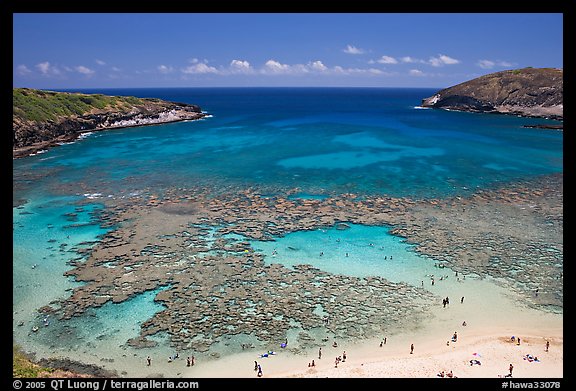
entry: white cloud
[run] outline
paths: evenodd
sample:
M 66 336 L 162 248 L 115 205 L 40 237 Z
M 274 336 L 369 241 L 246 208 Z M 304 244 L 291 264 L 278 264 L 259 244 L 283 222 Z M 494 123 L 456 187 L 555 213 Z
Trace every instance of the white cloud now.
M 419 63 L 423 61 L 409 56 L 406 56 L 401 58 L 400 57 L 400 61 L 404 63 Z
M 480 60 L 475 64 L 478 66 L 483 69 L 491 69 L 497 66 L 500 67 L 511 67 L 516 65 L 507 61 L 495 61 L 484 59 L 485 60 Z
M 26 75 L 32 72 L 26 65 L 22 64 L 18 66 L 17 66 L 16 70 L 19 75 Z
M 287 64 L 283 64 L 275 60 L 270 59 L 266 62 L 262 71 L 265 73 L 271 73 L 275 74 L 284 73 L 290 73 L 291 71 L 291 66 Z
M 398 60 L 396 58 L 384 55 L 382 57 L 375 61 L 382 64 L 397 64 L 398 62 Z
M 182 69 L 182 72 L 186 74 L 207 74 L 211 73 L 216 74 L 220 72 L 214 67 L 210 66 L 203 62 L 198 62 L 196 61 L 198 60 L 194 59 L 193 60 L 197 60 L 195 61 L 193 61 L 193 65 L 191 65 Z
M 47 74 L 50 72 L 51 67 L 49 62 L 44 62 L 36 65 L 36 66 L 40 71 L 41 73 L 46 75 Z
M 233 59 L 229 65 L 229 69 L 231 73 L 253 73 L 253 69 L 249 62 L 245 60 L 239 60 Z
M 444 65 L 451 65 L 460 63 L 460 61 L 456 59 L 450 57 L 446 55 L 440 55 L 437 57 L 431 57 L 428 62 L 431 65 L 435 67 L 440 67 Z
M 479 60 L 477 63 L 477 64 L 480 68 L 487 69 L 491 69 L 497 64 L 493 61 L 487 60 Z
M 348 46 L 344 49 L 343 50 L 344 53 L 357 55 L 360 54 L 364 54 L 365 52 L 365 50 L 356 47 L 352 45 L 346 45 Z
M 80 66 L 76 66 L 74 69 L 79 73 L 89 76 L 93 75 L 95 72 L 95 71 L 91 69 L 81 65 Z
M 321 61 L 317 60 L 309 64 L 310 68 L 316 71 L 318 71 L 322 72 L 327 70 L 328 69 Z
M 103 60 L 96 59 L 95 62 L 99 65 L 101 66 L 106 65 L 106 62 L 102 61 Z
M 36 67 L 42 74 L 46 76 L 61 75 L 61 72 L 59 68 L 50 64 L 48 61 L 40 63 L 36 65 Z
M 163 74 L 167 74 L 173 72 L 174 70 L 174 68 L 170 66 L 167 66 L 162 64 L 157 67 L 157 69 L 158 71 Z
M 413 76 L 424 76 L 424 73 L 421 71 L 417 69 L 411 69 L 409 72 L 410 75 Z

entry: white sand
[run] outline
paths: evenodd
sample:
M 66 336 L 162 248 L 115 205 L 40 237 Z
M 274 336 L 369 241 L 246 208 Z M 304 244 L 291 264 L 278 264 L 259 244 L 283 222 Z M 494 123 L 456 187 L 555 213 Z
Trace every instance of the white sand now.
M 185 377 L 257 377 L 253 369 L 255 360 L 262 365 L 264 378 L 279 377 L 353 378 L 366 377 L 391 378 L 435 378 L 440 371 L 451 372 L 458 378 L 496 378 L 509 374 L 509 365 L 513 363 L 513 378 L 563 378 L 563 315 L 540 311 L 523 305 L 523 299 L 488 279 L 450 285 L 438 283 L 432 289 L 442 298 L 450 294 L 451 302 L 445 309 L 440 301 L 423 327 L 415 330 L 401 330 L 386 336 L 388 342 L 379 348 L 381 339 L 374 339 L 354 344 L 340 340 L 337 349 L 331 346 L 333 341 L 329 340 L 322 348 L 322 358 L 318 360 L 318 347 L 305 354 L 294 355 L 279 349 L 277 355 L 260 359 L 255 351 L 230 356 L 211 362 L 202 362 L 193 368 L 183 370 L 181 375 Z M 335 358 L 342 355 L 345 350 L 348 358 L 335 369 Z M 527 353 L 539 358 L 540 362 L 529 362 L 523 358 Z M 510 341 L 512 335 L 522 338 L 520 346 Z M 455 331 L 458 335 L 457 342 L 446 345 Z M 478 359 L 482 364 L 470 366 L 471 359 Z M 546 340 L 550 341 L 549 352 L 545 351 Z M 307 368 L 313 359 L 316 364 L 314 368 Z M 415 346 L 414 353 L 410 354 L 411 343 Z M 465 296 L 465 300 L 460 303 L 460 296 Z
M 397 346 L 390 348 L 386 345 L 373 349 L 382 351 L 380 358 L 371 357 L 367 359 L 358 357 L 355 350 L 346 350 L 347 360 L 340 363 L 335 369 L 334 354 L 342 355 L 340 349 L 329 350 L 321 360 L 315 359 L 316 367 L 285 373 L 280 373 L 273 375 L 279 377 L 310 377 L 323 378 L 342 377 L 351 378 L 366 377 L 389 378 L 425 378 L 436 377 L 441 371 L 452 372 L 454 376 L 461 378 L 494 378 L 506 376 L 509 372 L 509 365 L 513 363 L 513 378 L 563 378 L 563 340 L 561 335 L 521 335 L 521 344 L 512 343 L 509 337 L 498 335 L 480 336 L 461 332 L 457 342 L 451 344 L 426 342 L 415 344 L 414 354 L 410 354 L 409 344 L 402 349 Z M 524 360 L 526 353 L 538 357 L 539 362 Z M 472 358 L 480 361 L 481 365 L 469 365 Z M 547 338 L 550 342 L 549 352 L 545 352 L 545 342 Z

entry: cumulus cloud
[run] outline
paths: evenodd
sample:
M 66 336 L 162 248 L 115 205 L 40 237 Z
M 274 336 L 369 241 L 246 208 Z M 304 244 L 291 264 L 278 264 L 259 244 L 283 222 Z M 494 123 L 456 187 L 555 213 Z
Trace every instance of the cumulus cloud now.
M 322 72 L 327 70 L 328 69 L 322 62 L 318 60 L 319 61 L 315 61 L 309 64 L 310 68 L 316 71 L 318 71 Z
M 91 69 L 81 65 L 79 66 L 77 66 L 73 69 L 80 73 L 84 75 L 89 76 L 94 75 L 95 71 Z
M 399 61 L 395 58 L 390 56 L 383 55 L 382 57 L 375 61 L 382 64 L 397 64 L 398 62 Z
M 39 70 L 42 75 L 47 76 L 53 76 L 60 75 L 61 73 L 60 69 L 58 67 L 54 66 L 47 61 L 46 62 L 38 63 L 35 67 Z
M 376 68 L 345 68 L 338 65 L 331 67 L 325 65 L 322 61 L 318 60 L 312 61 L 305 64 L 284 64 L 274 60 L 268 60 L 259 71 L 261 74 L 272 75 L 294 75 L 294 76 L 310 74 L 335 75 L 381 75 L 385 73 L 381 70 Z
M 229 65 L 229 68 L 230 72 L 235 73 L 251 73 L 254 71 L 251 65 L 248 61 L 244 60 L 241 60 L 233 59 Z
M 418 63 L 423 61 L 409 56 L 405 56 L 401 58 L 400 57 L 400 61 L 404 63 Z
M 173 67 L 161 64 L 161 65 L 158 66 L 157 69 L 160 73 L 165 74 L 171 73 L 175 70 L 174 69 Z
M 499 67 L 510 67 L 514 66 L 514 64 L 507 61 L 494 61 L 485 59 L 483 60 L 479 60 L 476 65 L 483 69 L 491 69 L 498 66 Z
M 36 66 L 42 74 L 47 74 L 50 72 L 51 66 L 49 62 L 44 62 L 36 65 Z
M 431 57 L 428 62 L 431 65 L 435 67 L 440 67 L 446 65 L 451 65 L 460 63 L 460 61 L 456 59 L 450 57 L 442 54 L 436 57 Z
M 424 73 L 421 71 L 417 69 L 411 69 L 409 72 L 410 75 L 413 76 L 424 76 Z
M 364 54 L 365 52 L 365 50 L 352 45 L 346 45 L 348 46 L 344 49 L 343 50 L 344 53 L 357 55 L 360 54 Z
M 203 62 L 199 62 L 195 61 L 197 62 L 193 62 L 193 64 L 182 69 L 182 72 L 186 74 L 211 74 L 209 73 L 216 74 L 220 72 L 214 67 L 210 66 Z
M 101 66 L 107 65 L 105 64 L 107 63 L 101 60 L 97 59 L 95 60 L 96 64 L 97 64 Z
M 287 64 L 283 64 L 275 60 L 272 60 L 272 59 L 267 61 L 264 65 L 263 72 L 266 73 L 271 73 L 275 74 L 284 73 L 289 73 L 291 70 L 291 66 Z
M 26 65 L 22 64 L 17 66 L 16 70 L 19 75 L 23 75 L 23 76 L 28 74 L 32 72 Z

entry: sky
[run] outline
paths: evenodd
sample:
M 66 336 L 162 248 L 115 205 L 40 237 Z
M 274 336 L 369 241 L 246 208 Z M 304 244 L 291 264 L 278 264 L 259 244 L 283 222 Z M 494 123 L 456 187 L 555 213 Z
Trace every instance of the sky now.
M 46 89 L 160 87 L 330 86 L 339 87 L 411 87 L 444 88 L 491 72 L 528 67 L 544 67 L 563 68 L 563 13 L 215 13 L 13 13 L 13 86 Z

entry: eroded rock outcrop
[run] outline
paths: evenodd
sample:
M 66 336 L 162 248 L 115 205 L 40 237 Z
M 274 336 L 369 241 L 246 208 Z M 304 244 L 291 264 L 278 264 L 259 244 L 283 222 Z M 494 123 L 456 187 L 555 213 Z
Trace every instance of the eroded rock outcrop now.
M 539 117 L 563 120 L 563 70 L 551 68 L 525 68 L 514 70 L 507 70 L 486 75 L 442 90 L 430 97 L 423 99 L 421 106 L 462 111 L 500 113 L 519 115 L 529 117 Z
M 199 119 L 205 116 L 198 105 L 165 101 L 159 99 L 111 96 L 99 94 L 85 94 L 47 91 L 21 88 L 13 88 L 13 158 L 23 157 L 64 142 L 73 141 L 85 132 L 117 128 L 139 126 Z

